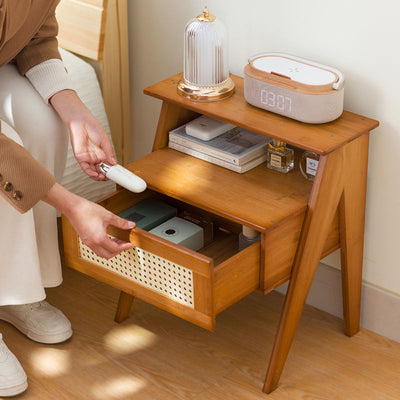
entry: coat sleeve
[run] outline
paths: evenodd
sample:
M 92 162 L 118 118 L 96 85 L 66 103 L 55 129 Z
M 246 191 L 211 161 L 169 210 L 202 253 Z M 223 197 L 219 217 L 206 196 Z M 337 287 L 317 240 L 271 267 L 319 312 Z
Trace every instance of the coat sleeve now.
M 45 61 L 53 59 L 62 59 L 58 50 L 58 40 L 57 42 L 58 26 L 55 14 L 55 8 L 58 3 L 56 1 L 54 6 L 53 6 L 43 24 L 35 35 L 24 48 L 15 58 L 17 66 L 21 74 L 24 75 L 31 68 Z
M 0 195 L 21 213 L 26 212 L 36 204 L 51 188 L 55 183 L 55 178 L 38 162 L 32 157 L 28 151 L 8 137 L 0 132 Z

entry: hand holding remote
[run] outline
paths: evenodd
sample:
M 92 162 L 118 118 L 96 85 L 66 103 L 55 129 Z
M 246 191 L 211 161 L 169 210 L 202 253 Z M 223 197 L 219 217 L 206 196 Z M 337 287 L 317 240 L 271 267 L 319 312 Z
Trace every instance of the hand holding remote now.
M 109 179 L 129 190 L 136 193 L 142 192 L 146 189 L 147 185 L 145 181 L 125 168 L 118 164 L 111 166 L 105 163 L 100 163 L 99 167 L 102 173 Z

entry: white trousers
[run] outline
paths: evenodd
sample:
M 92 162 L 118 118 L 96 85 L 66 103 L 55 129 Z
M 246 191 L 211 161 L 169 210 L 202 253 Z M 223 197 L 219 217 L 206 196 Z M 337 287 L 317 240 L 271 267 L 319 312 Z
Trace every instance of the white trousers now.
M 58 286 L 62 280 L 57 232 L 56 210 L 45 203 L 41 201 L 25 214 L 21 214 L 0 197 L 0 305 L 31 303 L 45 299 L 44 288 Z M 0 118 L 2 122 L 2 132 L 23 146 L 60 182 L 63 174 L 68 146 L 68 130 L 51 106 L 44 103 L 42 99 L 26 78 L 21 76 L 14 65 L 9 64 L 0 68 Z

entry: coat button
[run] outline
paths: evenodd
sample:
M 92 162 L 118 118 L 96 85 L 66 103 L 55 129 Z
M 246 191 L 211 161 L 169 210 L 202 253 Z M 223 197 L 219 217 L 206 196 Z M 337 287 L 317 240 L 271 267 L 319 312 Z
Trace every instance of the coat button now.
M 21 192 L 19 191 L 15 191 L 13 195 L 13 199 L 17 201 L 21 200 L 23 196 Z
M 12 190 L 12 183 L 8 182 L 5 182 L 4 186 L 3 184 L 3 189 L 8 192 Z

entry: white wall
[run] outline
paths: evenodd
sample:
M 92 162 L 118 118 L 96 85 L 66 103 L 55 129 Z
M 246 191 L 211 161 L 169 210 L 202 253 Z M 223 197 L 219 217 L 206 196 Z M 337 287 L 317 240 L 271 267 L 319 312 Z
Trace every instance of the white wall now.
M 345 109 L 379 120 L 381 125 L 371 134 L 368 182 L 364 268 L 364 281 L 400 296 L 400 263 L 398 253 L 400 245 L 400 169 L 397 164 L 400 159 L 400 48 L 397 41 L 400 37 L 400 25 L 398 19 L 400 4 L 397 0 L 330 0 L 287 0 L 281 1 L 259 0 L 210 0 L 206 2 L 197 0 L 129 0 L 129 18 L 133 138 L 133 157 L 136 159 L 150 152 L 161 102 L 143 95 L 143 89 L 147 86 L 182 71 L 183 33 L 186 22 L 200 13 L 205 5 L 225 23 L 229 33 L 230 69 L 232 73 L 243 76 L 243 68 L 249 56 L 257 53 L 269 51 L 286 52 L 336 67 L 344 73 L 346 78 L 345 99 Z M 324 261 L 334 266 L 339 266 L 338 257 L 336 253 Z

